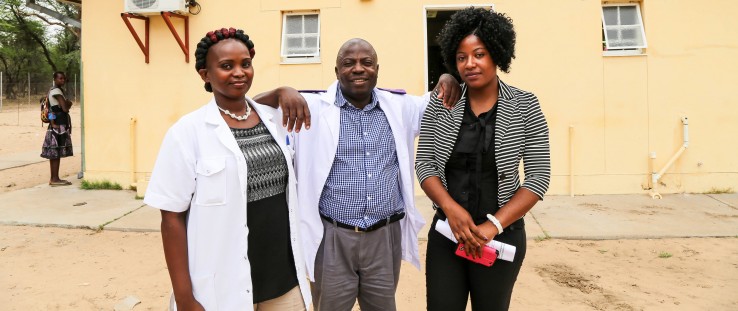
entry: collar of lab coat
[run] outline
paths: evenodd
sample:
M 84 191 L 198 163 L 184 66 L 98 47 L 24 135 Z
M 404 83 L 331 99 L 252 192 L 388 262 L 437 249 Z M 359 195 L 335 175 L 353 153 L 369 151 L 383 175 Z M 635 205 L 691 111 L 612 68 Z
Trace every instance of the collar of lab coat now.
M 328 87 L 327 91 L 322 94 L 321 97 L 323 104 L 329 104 L 329 105 L 334 103 L 336 99 L 336 94 L 338 86 L 339 85 L 337 80 L 336 80 Z
M 338 80 L 335 80 L 320 97 L 323 112 L 320 115 L 323 120 L 329 127 L 333 143 L 332 148 L 338 145 L 340 126 L 340 108 L 334 104 L 336 99 L 337 90 L 339 86 Z M 374 93 L 379 101 L 379 105 L 393 128 L 401 124 L 398 114 L 389 106 L 392 99 L 388 97 L 388 92 L 381 91 L 375 88 Z M 400 144 L 405 142 L 395 142 Z M 398 137 L 395 138 L 397 141 Z
M 320 97 L 323 104 L 334 105 L 336 98 L 337 90 L 339 86 L 338 79 L 331 84 L 328 88 Z M 390 93 L 379 89 L 375 87 L 373 91 L 380 106 L 385 105 L 391 100 L 388 96 L 391 96 Z M 383 112 L 386 109 L 382 108 Z

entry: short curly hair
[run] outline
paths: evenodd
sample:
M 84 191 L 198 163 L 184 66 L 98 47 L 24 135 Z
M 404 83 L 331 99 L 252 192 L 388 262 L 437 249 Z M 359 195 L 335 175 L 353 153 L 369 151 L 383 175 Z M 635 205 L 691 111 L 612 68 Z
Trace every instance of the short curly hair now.
M 456 52 L 461 41 L 468 36 L 473 34 L 482 41 L 497 66 L 504 72 L 509 73 L 510 65 L 514 56 L 516 36 L 511 18 L 503 14 L 480 8 L 469 7 L 453 14 L 443 27 L 437 39 L 440 46 L 444 63 L 450 72 L 459 75 L 456 66 Z

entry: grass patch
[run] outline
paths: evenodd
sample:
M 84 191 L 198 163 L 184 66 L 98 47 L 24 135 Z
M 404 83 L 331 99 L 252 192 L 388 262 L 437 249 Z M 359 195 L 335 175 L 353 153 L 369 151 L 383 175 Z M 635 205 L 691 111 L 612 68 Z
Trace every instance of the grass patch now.
M 535 239 L 536 242 L 540 242 L 545 241 L 550 239 L 550 236 L 546 235 L 547 236 L 536 236 Z
M 132 185 L 128 187 L 128 190 L 137 191 L 137 186 L 134 186 Z
M 660 252 L 658 256 L 660 258 L 669 258 L 673 256 L 671 253 L 667 252 Z
M 608 251 L 609 250 L 599 249 L 598 248 L 598 252 L 601 254 L 607 253 Z
M 144 198 L 144 196 L 142 196 L 136 195 L 135 198 L 135 200 L 143 200 Z
M 733 189 L 729 187 L 723 188 L 712 187 L 709 191 L 703 192 L 703 194 L 727 194 L 734 193 Z
M 109 180 L 95 181 L 82 180 L 80 186 L 81 189 L 86 190 L 121 190 L 123 189 L 120 184 L 108 181 Z

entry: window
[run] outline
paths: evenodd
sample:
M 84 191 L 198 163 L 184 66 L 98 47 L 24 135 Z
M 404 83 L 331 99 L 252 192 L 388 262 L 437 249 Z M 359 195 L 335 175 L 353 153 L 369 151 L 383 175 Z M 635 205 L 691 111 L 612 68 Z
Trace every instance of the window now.
M 637 54 L 641 53 L 641 49 L 647 47 L 646 39 L 639 4 L 615 4 L 613 5 L 603 5 L 602 10 L 603 44 L 603 51 L 633 51 Z
M 287 13 L 283 14 L 282 40 L 281 55 L 283 63 L 309 63 L 320 62 L 320 29 L 319 14 L 313 12 L 308 13 Z

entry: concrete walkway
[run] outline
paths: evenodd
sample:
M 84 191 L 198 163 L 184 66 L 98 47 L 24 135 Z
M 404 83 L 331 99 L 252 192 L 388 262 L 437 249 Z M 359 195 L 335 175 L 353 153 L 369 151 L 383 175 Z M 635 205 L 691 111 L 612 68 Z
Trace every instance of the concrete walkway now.
M 617 239 L 738 236 L 738 194 L 682 194 L 666 195 L 660 200 L 655 200 L 644 194 L 629 195 L 549 196 L 537 204 L 526 217 L 526 230 L 529 239 L 544 238 L 573 239 Z M 145 206 L 142 201 L 135 198 L 135 192 L 126 190 L 80 190 L 78 179 L 71 179 L 74 184 L 70 186 L 54 187 L 43 185 L 0 194 L 0 225 L 15 225 L 52 226 L 127 231 L 158 231 L 160 218 L 158 210 Z M 418 195 L 417 204 L 429 225 L 433 214 L 429 198 Z M 421 239 L 426 239 L 429 228 L 427 224 L 420 233 Z
M 0 160 L 0 170 L 23 166 L 42 162 L 49 161 L 46 159 L 42 158 L 39 156 L 41 152 L 40 150 L 36 150 L 38 151 L 22 152 L 4 155 L 2 156 L 2 160 Z

